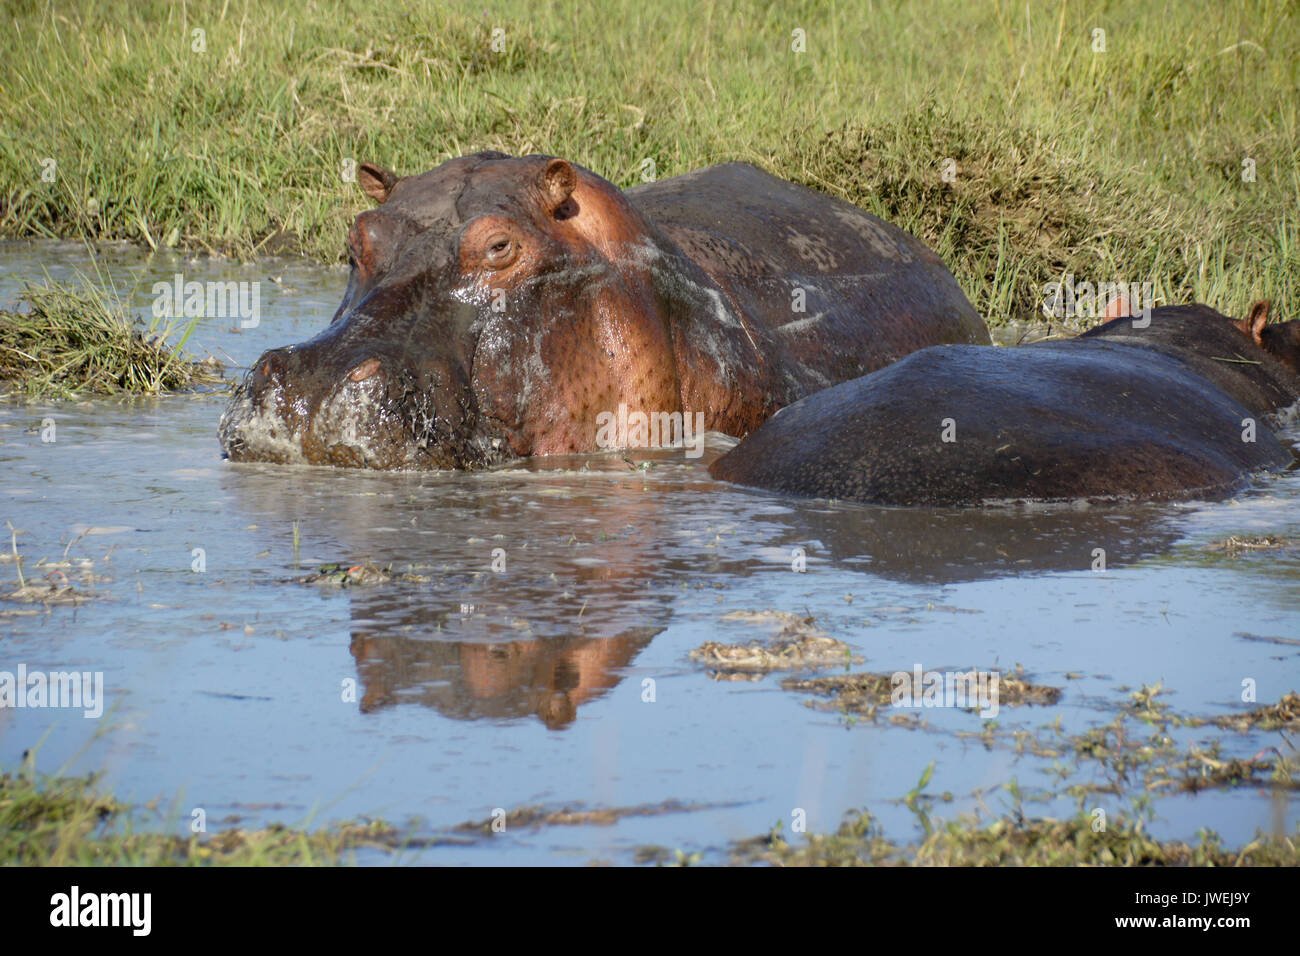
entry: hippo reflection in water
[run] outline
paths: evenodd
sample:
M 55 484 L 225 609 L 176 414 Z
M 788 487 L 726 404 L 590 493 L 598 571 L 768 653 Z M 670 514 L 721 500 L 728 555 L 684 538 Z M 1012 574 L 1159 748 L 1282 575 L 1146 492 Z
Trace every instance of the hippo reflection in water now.
M 256 361 L 221 420 L 220 441 L 231 460 L 323 464 L 384 469 L 474 468 L 520 456 L 596 452 L 602 418 L 625 408 L 650 416 L 686 414 L 707 429 L 742 437 L 782 407 L 820 389 L 871 372 L 928 345 L 989 343 L 986 328 L 942 262 L 918 240 L 851 205 L 773 177 L 745 163 L 718 166 L 624 191 L 565 159 L 481 152 L 406 178 L 366 163 L 359 168 L 359 184 L 380 206 L 358 216 L 347 238 L 351 272 L 345 297 L 330 325 L 309 341 L 267 352 Z

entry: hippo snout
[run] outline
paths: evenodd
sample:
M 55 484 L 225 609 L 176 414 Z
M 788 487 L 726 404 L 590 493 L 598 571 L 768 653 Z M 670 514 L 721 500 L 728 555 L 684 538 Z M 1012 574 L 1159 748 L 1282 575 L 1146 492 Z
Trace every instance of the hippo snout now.
M 476 413 L 466 370 L 453 358 L 427 358 L 416 366 L 397 349 L 370 345 L 341 354 L 318 354 L 303 346 L 268 350 L 253 364 L 221 421 L 220 438 L 227 457 L 235 461 L 256 460 L 392 470 L 414 468 L 459 468 L 485 464 L 500 453 L 502 442 L 483 441 L 475 432 Z

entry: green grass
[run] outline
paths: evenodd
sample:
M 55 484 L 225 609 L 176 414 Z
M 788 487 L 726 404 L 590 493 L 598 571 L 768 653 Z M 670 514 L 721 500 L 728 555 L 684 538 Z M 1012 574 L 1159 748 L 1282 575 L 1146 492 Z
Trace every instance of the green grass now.
M 1211 866 L 1296 866 L 1300 861 L 1300 830 L 1284 839 L 1260 836 L 1238 849 L 1225 847 L 1215 832 L 1203 829 L 1194 842 L 1157 840 L 1148 833 L 1140 820 L 1115 820 L 1103 830 L 1094 826 L 1096 820 L 1083 812 L 1069 819 L 1017 819 L 1006 816 L 985 823 L 973 816 L 962 817 L 932 829 L 918 845 L 899 845 L 886 838 L 869 812 L 852 813 L 835 833 L 811 835 L 788 843 L 779 829 L 734 848 L 736 862 L 802 866 Z
M 134 866 L 186 865 L 332 865 L 351 861 L 351 852 L 366 846 L 390 851 L 401 848 L 389 826 L 378 822 L 349 824 L 315 830 L 276 826 L 253 830 L 229 828 L 210 834 L 192 834 L 184 837 L 133 827 L 131 807 L 101 793 L 94 778 L 38 776 L 28 765 L 18 774 L 0 773 L 0 865 L 47 866 L 97 865 Z
M 148 326 L 138 320 L 132 323 L 113 287 L 83 278 L 81 287 L 48 281 L 41 285 L 28 285 L 20 297 L 20 308 L 15 311 L 0 310 L 0 397 L 33 399 L 72 398 L 84 393 L 152 395 L 222 381 L 214 366 L 192 360 L 182 350 L 195 325 L 194 321 L 183 327 L 154 318 Z
M 445 4 L 332 2 L 51 2 L 7 3 L 0 70 L 0 235 L 121 238 L 236 254 L 294 250 L 326 262 L 340 259 L 346 222 L 368 203 L 341 172 L 345 161 L 376 161 L 409 173 L 482 147 L 563 155 L 626 187 L 637 183 L 648 158 L 662 178 L 718 161 L 742 159 L 849 199 L 918 234 L 947 261 L 979 310 L 995 323 L 1030 312 L 1042 298 L 1042 285 L 1070 271 L 1089 280 L 1153 281 L 1161 301 L 1202 300 L 1240 315 L 1256 297 L 1273 298 L 1279 317 L 1300 316 L 1300 6 L 1292 0 L 1203 4 L 1194 0 L 1073 2 L 802 2 L 780 10 L 756 0 L 542 5 L 521 0 Z M 806 53 L 791 51 L 794 29 L 806 31 Z M 1106 30 L 1106 53 L 1092 51 L 1096 28 Z M 57 163 L 53 183 L 41 178 L 45 158 Z M 1255 161 L 1255 182 L 1241 179 L 1245 159 Z M 204 29 L 205 53 L 194 52 L 194 29 Z M 948 157 L 956 161 L 956 181 L 941 177 Z
M 407 835 L 380 821 L 348 823 L 317 829 L 276 825 L 251 830 L 232 828 L 185 836 L 134 827 L 136 818 L 155 807 L 133 808 L 100 791 L 94 778 L 36 775 L 29 762 L 19 773 L 0 773 L 0 866 L 68 865 L 173 866 L 335 865 L 353 863 L 357 849 L 380 850 L 385 861 L 399 862 L 401 851 L 438 845 L 440 839 Z M 839 830 L 787 842 L 779 826 L 766 835 L 731 845 L 732 863 L 791 865 L 956 865 L 1225 866 L 1296 865 L 1300 860 L 1300 831 L 1288 838 L 1259 836 L 1241 848 L 1227 848 L 1212 831 L 1202 831 L 1195 842 L 1157 840 L 1147 832 L 1141 818 L 1113 820 L 1103 829 L 1085 812 L 1064 820 L 1006 815 L 987 822 L 968 815 L 929 827 L 922 842 L 910 846 L 888 840 L 868 811 L 851 813 Z M 546 814 L 529 809 L 519 812 L 511 827 L 603 824 L 615 821 L 621 814 Z M 491 833 L 487 823 L 463 823 L 457 831 Z M 642 850 L 639 859 L 664 862 L 663 855 Z

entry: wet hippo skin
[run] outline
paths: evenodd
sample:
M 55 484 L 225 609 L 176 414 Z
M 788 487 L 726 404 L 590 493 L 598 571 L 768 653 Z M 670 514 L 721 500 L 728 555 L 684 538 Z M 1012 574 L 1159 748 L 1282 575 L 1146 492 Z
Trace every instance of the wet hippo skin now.
M 352 271 L 344 299 L 330 325 L 307 342 L 268 351 L 254 363 L 222 418 L 219 438 L 229 459 L 390 469 L 475 468 L 522 456 L 593 452 L 599 449 L 599 417 L 626 407 L 633 412 L 688 415 L 704 429 L 744 436 L 781 407 L 827 386 L 866 374 L 923 347 L 947 343 L 988 344 L 988 331 L 942 262 L 918 240 L 845 202 L 778 179 L 744 163 L 716 166 L 623 192 L 596 174 L 559 158 L 483 152 L 453 160 L 421 175 L 401 177 L 370 163 L 359 167 L 359 184 L 380 205 L 358 216 L 347 238 Z
M 1246 320 L 1236 322 L 1203 305 L 1157 308 L 1144 329 L 1139 318 L 1118 318 L 1075 339 L 1010 348 L 943 346 L 924 349 L 885 369 L 805 398 L 780 412 L 709 468 L 718 479 L 790 494 L 895 505 L 969 505 L 1015 499 L 1050 501 L 1100 497 L 1152 499 L 1225 496 L 1238 489 L 1249 472 L 1288 466 L 1294 455 L 1278 438 L 1265 416 L 1300 399 L 1300 322 L 1267 325 L 1267 304 L 1259 303 Z

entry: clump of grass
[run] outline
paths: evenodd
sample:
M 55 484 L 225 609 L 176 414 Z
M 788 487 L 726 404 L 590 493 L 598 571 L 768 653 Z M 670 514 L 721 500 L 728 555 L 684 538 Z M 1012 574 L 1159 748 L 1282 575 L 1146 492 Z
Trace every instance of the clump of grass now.
M 152 395 L 222 381 L 214 363 L 197 362 L 181 351 L 196 323 L 185 326 L 174 346 L 167 341 L 179 331 L 176 325 L 162 325 L 156 319 L 149 325 L 129 319 L 122 304 L 111 291 L 92 283 L 80 288 L 48 280 L 42 286 L 28 285 L 20 297 L 20 310 L 0 310 L 0 382 L 11 390 L 7 393 L 32 399 L 45 398 L 71 399 L 82 393 Z

